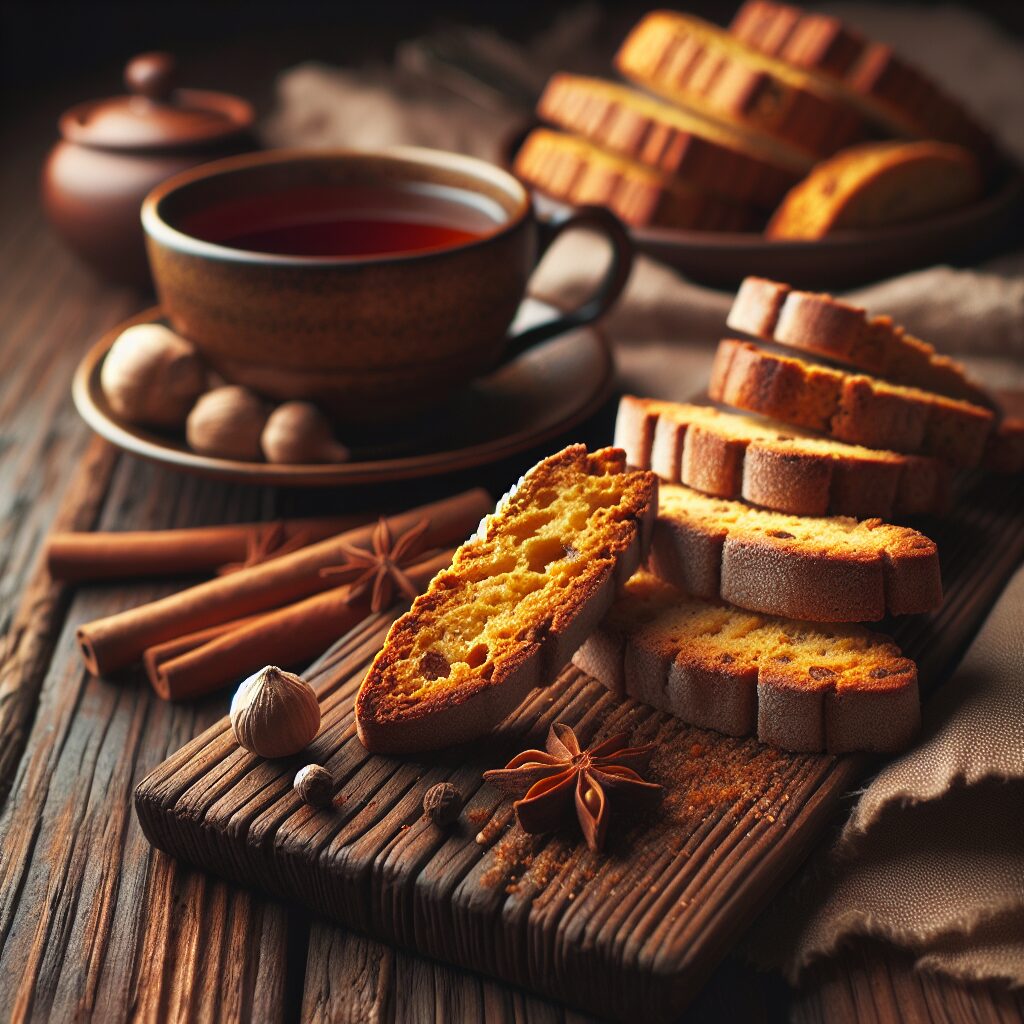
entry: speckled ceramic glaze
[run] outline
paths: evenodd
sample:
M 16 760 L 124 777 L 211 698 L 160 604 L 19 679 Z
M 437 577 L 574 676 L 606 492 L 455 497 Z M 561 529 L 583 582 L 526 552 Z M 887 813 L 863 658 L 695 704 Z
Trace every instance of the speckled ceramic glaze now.
M 312 397 L 342 419 L 361 421 L 391 418 L 423 409 L 495 364 L 510 347 L 506 333 L 540 254 L 555 234 L 582 219 L 577 213 L 553 228 L 538 224 L 527 192 L 513 176 L 480 160 L 417 148 L 378 154 L 347 151 L 265 153 L 224 160 L 180 175 L 155 189 L 142 205 L 148 252 L 161 304 L 176 330 L 195 342 L 215 368 L 231 380 L 247 384 L 274 398 Z M 195 238 L 182 228 L 195 213 L 240 196 L 261 196 L 280 188 L 425 183 L 477 193 L 499 214 L 493 232 L 451 248 L 378 256 L 336 257 L 279 256 L 241 250 Z M 597 298 L 567 321 L 580 324 L 604 311 L 623 286 L 631 255 L 625 236 L 617 237 L 617 225 L 588 211 L 583 217 L 613 237 L 617 267 Z

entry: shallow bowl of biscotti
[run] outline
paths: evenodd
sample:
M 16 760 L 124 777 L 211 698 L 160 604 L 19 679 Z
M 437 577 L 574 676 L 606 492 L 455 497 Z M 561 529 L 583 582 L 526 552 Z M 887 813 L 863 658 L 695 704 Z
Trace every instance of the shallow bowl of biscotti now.
M 968 207 L 915 223 L 862 231 L 847 231 L 816 241 L 775 241 L 758 232 L 719 232 L 657 228 L 628 228 L 636 249 L 697 282 L 720 288 L 734 288 L 748 275 L 785 278 L 809 289 L 836 290 L 868 283 L 941 263 L 969 267 L 1012 247 L 1020 237 L 1024 211 L 1024 176 L 1016 172 L 1008 175 L 993 193 Z M 548 212 L 569 207 L 542 193 L 534 193 L 538 209 Z
M 628 224 L 635 247 L 697 281 L 733 288 L 747 275 L 777 276 L 803 288 L 840 289 L 943 262 L 968 266 L 1016 243 L 1024 217 L 1024 173 L 986 126 L 940 83 L 895 52 L 835 18 L 764 0 L 747 0 L 727 28 L 682 13 L 658 10 L 642 16 L 621 44 L 609 69 L 617 79 L 555 72 L 540 95 L 531 120 L 509 134 L 503 153 L 508 165 L 551 209 L 583 203 L 606 205 Z

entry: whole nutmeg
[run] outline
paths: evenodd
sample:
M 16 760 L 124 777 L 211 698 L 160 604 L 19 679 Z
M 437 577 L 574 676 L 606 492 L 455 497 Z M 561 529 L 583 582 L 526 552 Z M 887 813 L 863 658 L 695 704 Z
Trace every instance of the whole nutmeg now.
M 245 749 L 268 758 L 288 756 L 299 752 L 316 737 L 320 724 L 320 708 L 315 692 L 301 677 L 274 666 L 266 666 L 245 680 L 234 695 L 230 710 L 230 721 L 236 740 Z
M 316 807 L 326 807 L 333 803 L 334 793 L 334 781 L 329 771 L 320 765 L 311 764 L 301 768 L 294 778 L 293 787 L 303 801 Z
M 325 416 L 313 404 L 303 401 L 288 401 L 277 407 L 270 415 L 263 429 L 261 443 L 263 453 L 268 462 L 299 464 L 314 463 L 347 462 L 351 452 L 334 438 L 331 426 Z
M 446 782 L 437 784 L 428 789 L 424 796 L 423 805 L 424 812 L 434 824 L 443 827 L 452 824 L 460 815 L 463 805 L 463 801 L 459 791 L 450 783 Z
M 248 389 L 237 385 L 226 385 L 214 389 L 201 396 L 188 415 L 186 426 L 186 436 L 189 446 L 201 454 L 221 457 L 255 461 L 261 459 L 260 436 L 268 417 L 268 411 L 262 400 Z
M 131 326 L 119 335 L 104 359 L 100 375 L 101 389 L 111 409 L 117 417 L 133 424 L 180 429 L 197 399 L 206 388 L 206 369 L 196 349 L 192 344 L 163 325 L 148 323 Z

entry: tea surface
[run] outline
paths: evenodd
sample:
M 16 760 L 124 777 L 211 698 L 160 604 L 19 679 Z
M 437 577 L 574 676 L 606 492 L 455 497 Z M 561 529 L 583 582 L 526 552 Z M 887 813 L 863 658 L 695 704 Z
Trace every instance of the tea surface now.
M 331 219 L 285 223 L 241 233 L 219 241 L 229 247 L 250 251 L 284 255 L 309 256 L 347 256 L 376 255 L 437 249 L 464 244 L 481 238 L 483 233 L 473 232 L 442 224 L 398 219 L 339 216 Z
M 181 226 L 187 233 L 202 240 L 240 250 L 284 256 L 354 258 L 421 252 L 461 246 L 496 232 L 504 219 L 501 209 L 485 197 L 458 189 L 425 185 L 390 188 L 375 186 L 327 186 L 317 185 L 224 200 L 187 216 Z

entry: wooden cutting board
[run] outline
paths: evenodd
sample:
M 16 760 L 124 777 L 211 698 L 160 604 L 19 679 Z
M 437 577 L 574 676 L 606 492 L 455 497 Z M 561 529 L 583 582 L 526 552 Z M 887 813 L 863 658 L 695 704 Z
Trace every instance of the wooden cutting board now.
M 606 1017 L 657 1019 L 677 1014 L 812 846 L 840 798 L 872 763 L 867 758 L 794 755 L 758 743 L 692 728 L 632 701 L 620 701 L 571 666 L 528 701 L 484 743 L 413 760 L 369 755 L 355 736 L 352 708 L 355 691 L 394 616 L 376 616 L 342 639 L 307 676 L 320 693 L 324 728 L 307 753 L 297 758 L 267 762 L 237 747 L 226 718 L 163 763 L 138 786 L 135 803 L 144 832 L 156 846 L 225 877 L 268 890 L 360 931 L 518 984 Z M 553 721 L 568 722 L 586 743 L 596 736 L 625 730 L 659 745 L 650 776 L 667 787 L 663 806 L 646 820 L 612 823 L 610 847 L 603 855 L 590 854 L 572 826 L 548 837 L 528 837 L 513 823 L 510 804 L 480 777 L 525 747 L 540 746 Z M 1024 552 L 1024 479 L 976 480 L 961 493 L 953 516 L 927 530 L 939 542 L 947 597 L 940 612 L 899 622 L 892 631 L 906 652 L 917 660 L 925 693 L 948 675 Z M 314 760 L 331 768 L 340 792 L 335 807 L 318 811 L 301 803 L 290 788 L 295 770 Z M 421 816 L 422 796 L 433 783 L 450 779 L 468 800 L 458 826 L 444 832 Z

